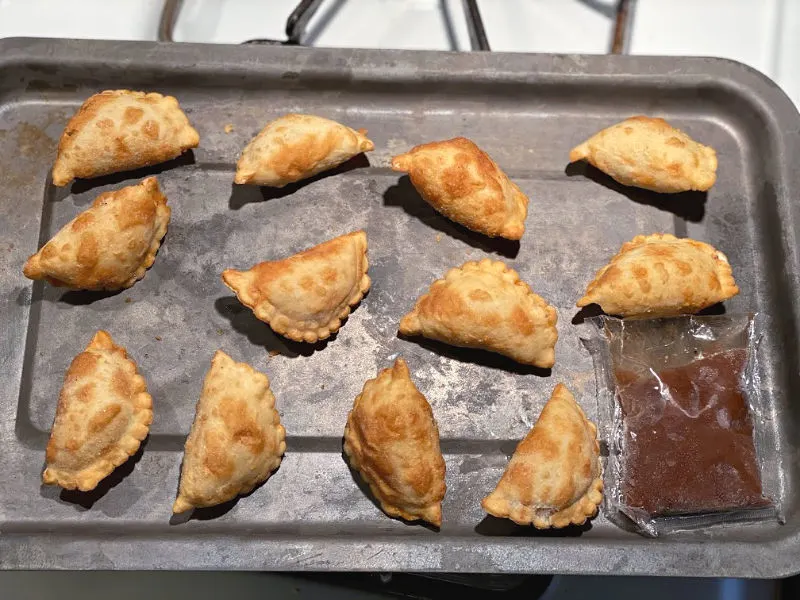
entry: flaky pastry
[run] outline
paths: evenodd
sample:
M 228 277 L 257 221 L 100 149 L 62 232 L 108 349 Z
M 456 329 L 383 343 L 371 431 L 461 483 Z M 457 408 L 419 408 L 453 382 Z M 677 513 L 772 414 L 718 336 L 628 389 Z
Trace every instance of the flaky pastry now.
M 460 137 L 449 140 L 422 144 L 392 159 L 392 170 L 408 173 L 412 183 L 424 200 L 446 217 L 472 230 L 488 236 L 519 240 L 524 232 L 527 213 L 528 197 L 508 177 L 490 157 L 473 142 L 466 138 Z
M 30 257 L 23 267 L 24 276 L 34 280 L 45 279 L 53 285 L 86 290 L 117 290 L 129 287 L 144 276 L 147 269 L 153 264 L 170 219 L 171 212 L 155 178 L 149 177 L 138 184 L 102 194 L 96 198 L 91 207 L 84 211 L 67 224 L 35 254 Z
M 356 397 L 353 408 L 348 417 L 344 435 L 344 451 L 350 464 L 368 484 L 373 494 L 388 515 L 411 521 L 420 519 L 439 527 L 442 519 L 441 503 L 446 491 L 445 476 L 445 463 L 440 449 L 438 429 L 430 405 L 411 380 L 408 367 L 404 359 L 397 359 L 393 367 L 382 370 L 377 377 L 366 382 L 361 393 Z
M 739 294 L 727 257 L 709 244 L 668 234 L 638 235 L 625 244 L 609 263 L 598 271 L 594 279 L 588 286 L 585 295 L 576 303 L 579 308 L 596 302 L 608 314 L 623 316 L 669 316 L 694 313 Z
M 717 157 L 714 149 L 696 142 L 683 132 L 673 127 L 663 119 L 640 116 L 635 116 L 603 130 L 570 151 L 570 162 L 585 160 L 623 185 L 634 186 L 658 192 L 673 193 L 688 191 L 708 191 L 716 182 Z
M 411 312 L 400 320 L 399 330 L 402 335 L 419 335 L 456 346 L 484 349 L 507 356 L 518 362 L 544 368 L 552 367 L 555 360 L 554 348 L 558 338 L 556 309 L 532 291 L 526 283 L 520 280 L 518 273 L 501 262 L 484 259 L 479 262 L 468 262 L 447 272 L 444 278 L 434 282 L 427 293 L 419 299 Z
M 76 178 L 91 178 L 156 164 L 172 159 L 199 145 L 199 134 L 191 125 L 174 97 L 127 90 L 109 90 L 94 95 L 88 98 L 68 123 L 59 143 L 57 157 L 51 174 L 55 186 L 65 186 Z
M 245 271 L 227 269 L 222 274 L 223 283 L 235 292 L 240 302 L 252 309 L 257 318 L 269 324 L 274 331 L 292 340 L 310 342 L 327 338 L 341 327 L 341 322 L 361 300 L 370 287 L 370 279 L 368 275 L 367 238 L 365 231 L 358 231 L 335 238 L 282 260 L 262 262 Z
M 329 119 L 312 115 L 288 114 L 269 123 L 245 147 L 237 164 L 234 183 L 279 187 L 308 178 L 337 166 L 357 155 L 374 149 L 374 143 L 366 137 L 366 129 L 355 130 Z
M 267 376 L 256 371 L 248 364 L 235 362 L 224 352 L 216 351 L 204 382 L 194 421 L 186 441 L 178 494 L 173 506 L 173 513 L 181 513 L 192 509 L 212 506 L 229 501 L 241 494 L 247 494 L 267 479 L 279 465 L 286 448 L 284 428 L 281 424 Z
M 558 384 L 535 425 L 517 447 L 496 489 L 481 502 L 486 512 L 497 517 L 510 519 L 520 525 L 533 525 L 538 529 L 561 528 L 572 524 L 580 525 L 597 513 L 603 494 L 600 457 L 595 425 L 588 420 L 570 392 L 563 384 Z
M 55 419 L 46 451 L 46 465 L 41 480 L 46 484 L 55 484 L 67 489 L 92 490 L 118 466 L 124 463 L 138 451 L 142 440 L 147 436 L 152 419 L 152 398 L 147 392 L 145 381 L 137 371 L 136 363 L 128 357 L 125 349 L 115 344 L 110 335 L 102 330 L 96 333 L 84 351 L 74 358 L 68 370 L 59 396 Z

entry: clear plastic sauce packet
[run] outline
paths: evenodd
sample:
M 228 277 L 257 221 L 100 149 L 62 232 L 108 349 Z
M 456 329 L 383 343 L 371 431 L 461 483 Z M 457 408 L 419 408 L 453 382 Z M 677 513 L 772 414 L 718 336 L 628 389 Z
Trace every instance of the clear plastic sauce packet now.
M 592 319 L 595 336 L 585 341 L 594 358 L 598 382 L 602 428 L 610 445 L 606 474 L 606 511 L 608 517 L 619 523 L 621 514 L 631 520 L 643 534 L 654 535 L 731 521 L 775 519 L 779 508 L 769 492 L 762 487 L 761 464 L 757 452 L 759 443 L 768 443 L 769 434 L 760 418 L 762 400 L 757 380 L 756 348 L 759 335 L 756 319 L 751 315 L 725 315 L 642 320 L 622 320 L 606 317 Z

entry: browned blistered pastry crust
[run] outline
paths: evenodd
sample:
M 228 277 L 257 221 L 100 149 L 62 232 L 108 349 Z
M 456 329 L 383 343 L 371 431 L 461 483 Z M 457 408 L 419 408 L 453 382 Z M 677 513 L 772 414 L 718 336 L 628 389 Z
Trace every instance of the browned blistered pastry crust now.
M 355 130 L 329 119 L 312 115 L 298 114 L 288 114 L 269 123 L 245 147 L 237 164 L 234 183 L 279 187 L 304 179 L 333 168 L 361 153 L 374 150 L 374 143 L 366 137 L 366 130 Z
M 67 224 L 44 246 L 25 263 L 23 270 L 25 276 L 34 280 L 45 279 L 53 285 L 85 290 L 117 290 L 129 287 L 144 276 L 146 271 L 153 263 L 168 226 L 171 212 L 155 178 L 151 176 L 136 185 L 101 194 L 90 207 Z
M 643 116 L 635 116 L 603 130 L 570 151 L 570 162 L 585 160 L 623 185 L 634 186 L 658 192 L 673 193 L 693 190 L 706 191 L 712 187 L 716 180 L 717 158 L 714 149 L 696 142 L 683 132 L 673 127 L 663 119 Z
M 450 219 L 472 230 L 488 236 L 519 240 L 524 232 L 527 213 L 528 198 L 508 177 L 488 155 L 469 139 L 460 137 L 451 140 L 422 144 L 392 159 L 392 168 L 396 171 L 407 172 L 414 186 L 423 198 L 438 211 Z
M 456 346 L 484 349 L 507 356 L 518 362 L 544 368 L 551 368 L 555 361 L 554 347 L 558 338 L 556 309 L 532 291 L 528 285 L 520 279 L 518 273 L 501 262 L 484 259 L 479 262 L 468 262 L 447 272 L 444 278 L 434 282 L 427 293 L 419 299 L 411 312 L 402 318 L 399 327 L 400 334 L 419 335 Z
M 594 279 L 588 286 L 585 294 L 576 304 L 581 307 L 594 303 L 599 304 L 607 314 L 623 316 L 667 316 L 693 313 L 735 296 L 739 291 L 726 256 L 708 244 L 690 239 L 657 233 L 650 235 L 640 235 L 625 244 L 609 263 L 598 271 Z
M 441 503 L 446 491 L 445 478 L 445 463 L 440 449 L 438 429 L 430 405 L 411 380 L 408 367 L 403 359 L 397 359 L 393 367 L 382 370 L 377 377 L 366 382 L 349 415 L 344 435 L 344 451 L 351 466 L 361 474 L 386 514 L 412 521 L 420 519 L 439 527 L 442 519 Z
M 178 494 L 173 506 L 173 513 L 181 513 L 196 508 L 213 506 L 233 499 L 240 494 L 247 494 L 267 479 L 279 465 L 286 448 L 284 428 L 281 424 L 267 376 L 256 371 L 249 364 L 236 362 L 223 352 L 217 350 L 205 379 L 192 427 L 186 442 Z
M 222 274 L 223 281 L 237 296 L 242 303 L 252 309 L 257 318 L 269 324 L 274 331 L 292 340 L 310 342 L 325 339 L 340 328 L 342 320 L 350 314 L 352 307 L 359 303 L 371 285 L 368 274 L 367 237 L 365 231 L 358 231 L 335 238 L 282 260 L 262 262 L 245 271 L 227 269 Z
M 59 143 L 57 157 L 51 174 L 55 186 L 65 186 L 76 178 L 91 178 L 160 163 L 174 158 L 199 144 L 199 134 L 191 125 L 174 97 L 127 90 L 107 90 L 88 98 L 68 123 Z
M 147 436 L 152 419 L 152 398 L 147 392 L 144 379 L 137 371 L 136 363 L 128 357 L 125 349 L 115 344 L 110 335 L 102 330 L 97 332 L 84 351 L 74 358 L 67 372 L 59 398 L 56 414 L 46 452 L 46 465 L 42 477 L 44 484 L 55 484 L 67 489 L 92 490 L 117 467 L 138 451 L 142 440 Z

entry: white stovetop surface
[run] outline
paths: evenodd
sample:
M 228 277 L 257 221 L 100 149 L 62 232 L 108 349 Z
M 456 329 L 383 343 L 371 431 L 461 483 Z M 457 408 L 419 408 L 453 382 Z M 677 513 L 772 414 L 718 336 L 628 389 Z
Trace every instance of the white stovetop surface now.
M 800 107 L 800 37 L 792 34 L 800 30 L 800 0 L 636 0 L 630 49 L 634 54 L 692 55 L 720 56 L 735 59 L 757 68 L 777 81 L 794 101 Z M 461 0 L 326 0 L 309 26 L 309 41 L 314 45 L 406 48 L 469 49 L 469 44 Z M 601 11 L 610 11 L 615 0 L 479 0 L 491 47 L 496 51 L 606 53 L 613 24 Z M 155 39 L 163 0 L 0 0 L 0 37 L 21 36 L 132 39 Z M 185 0 L 174 34 L 176 41 L 235 43 L 254 38 L 285 39 L 283 24 L 298 0 Z

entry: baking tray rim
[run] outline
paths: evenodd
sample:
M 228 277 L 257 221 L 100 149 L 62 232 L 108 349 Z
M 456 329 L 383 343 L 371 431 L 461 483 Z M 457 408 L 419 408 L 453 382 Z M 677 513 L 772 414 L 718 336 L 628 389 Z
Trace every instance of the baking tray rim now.
M 591 85 L 610 78 L 648 85 L 697 85 L 700 81 L 743 97 L 763 116 L 782 154 L 777 172 L 779 209 L 784 235 L 782 247 L 791 263 L 798 266 L 795 241 L 798 219 L 780 208 L 790 206 L 790 191 L 800 189 L 800 176 L 788 169 L 787 157 L 797 155 L 800 115 L 788 96 L 767 76 L 742 63 L 723 58 L 571 55 L 505 53 L 479 54 L 430 51 L 263 47 L 186 43 L 173 44 L 133 41 L 72 40 L 37 38 L 0 38 L 0 68 L 69 64 L 114 68 L 162 69 L 179 67 L 199 71 L 224 67 L 250 76 L 279 77 L 290 72 L 284 67 L 290 59 L 304 74 L 348 72 L 348 76 L 392 81 L 393 76 L 435 76 L 447 79 L 511 80 L 522 83 L 538 84 L 570 78 L 580 85 Z M 514 560 L 505 562 L 476 551 L 473 543 L 463 544 L 457 536 L 443 538 L 377 537 L 373 540 L 334 540 L 324 536 L 299 539 L 237 538 L 233 543 L 241 547 L 237 557 L 251 556 L 250 562 L 234 561 L 230 564 L 205 564 L 203 549 L 226 544 L 224 534 L 183 531 L 148 539 L 148 551 L 137 557 L 128 554 L 123 569 L 147 569 L 158 563 L 187 569 L 319 570 L 450 571 L 492 573 L 603 573 L 647 575 L 782 577 L 800 572 L 800 531 L 786 527 L 777 537 L 765 543 L 733 541 L 716 544 L 712 541 L 675 539 L 627 539 L 622 541 L 585 538 L 578 543 L 569 538 L 484 538 L 480 546 L 493 548 L 497 555 L 514 554 Z M 37 568 L 92 569 L 75 556 L 85 557 L 106 540 L 105 534 L 76 540 L 67 534 L 23 532 L 25 528 L 5 527 L 0 522 L 0 569 Z M 439 556 L 438 564 L 421 566 L 414 558 L 414 548 L 425 548 L 421 554 Z M 800 292 L 799 273 L 788 273 L 790 290 Z M 514 567 L 529 563 L 534 569 L 522 571 Z M 703 550 L 715 545 L 713 560 Z M 186 549 L 177 565 L 175 550 Z M 324 553 L 314 549 L 318 544 L 325 545 Z M 465 552 L 472 563 L 462 563 Z

